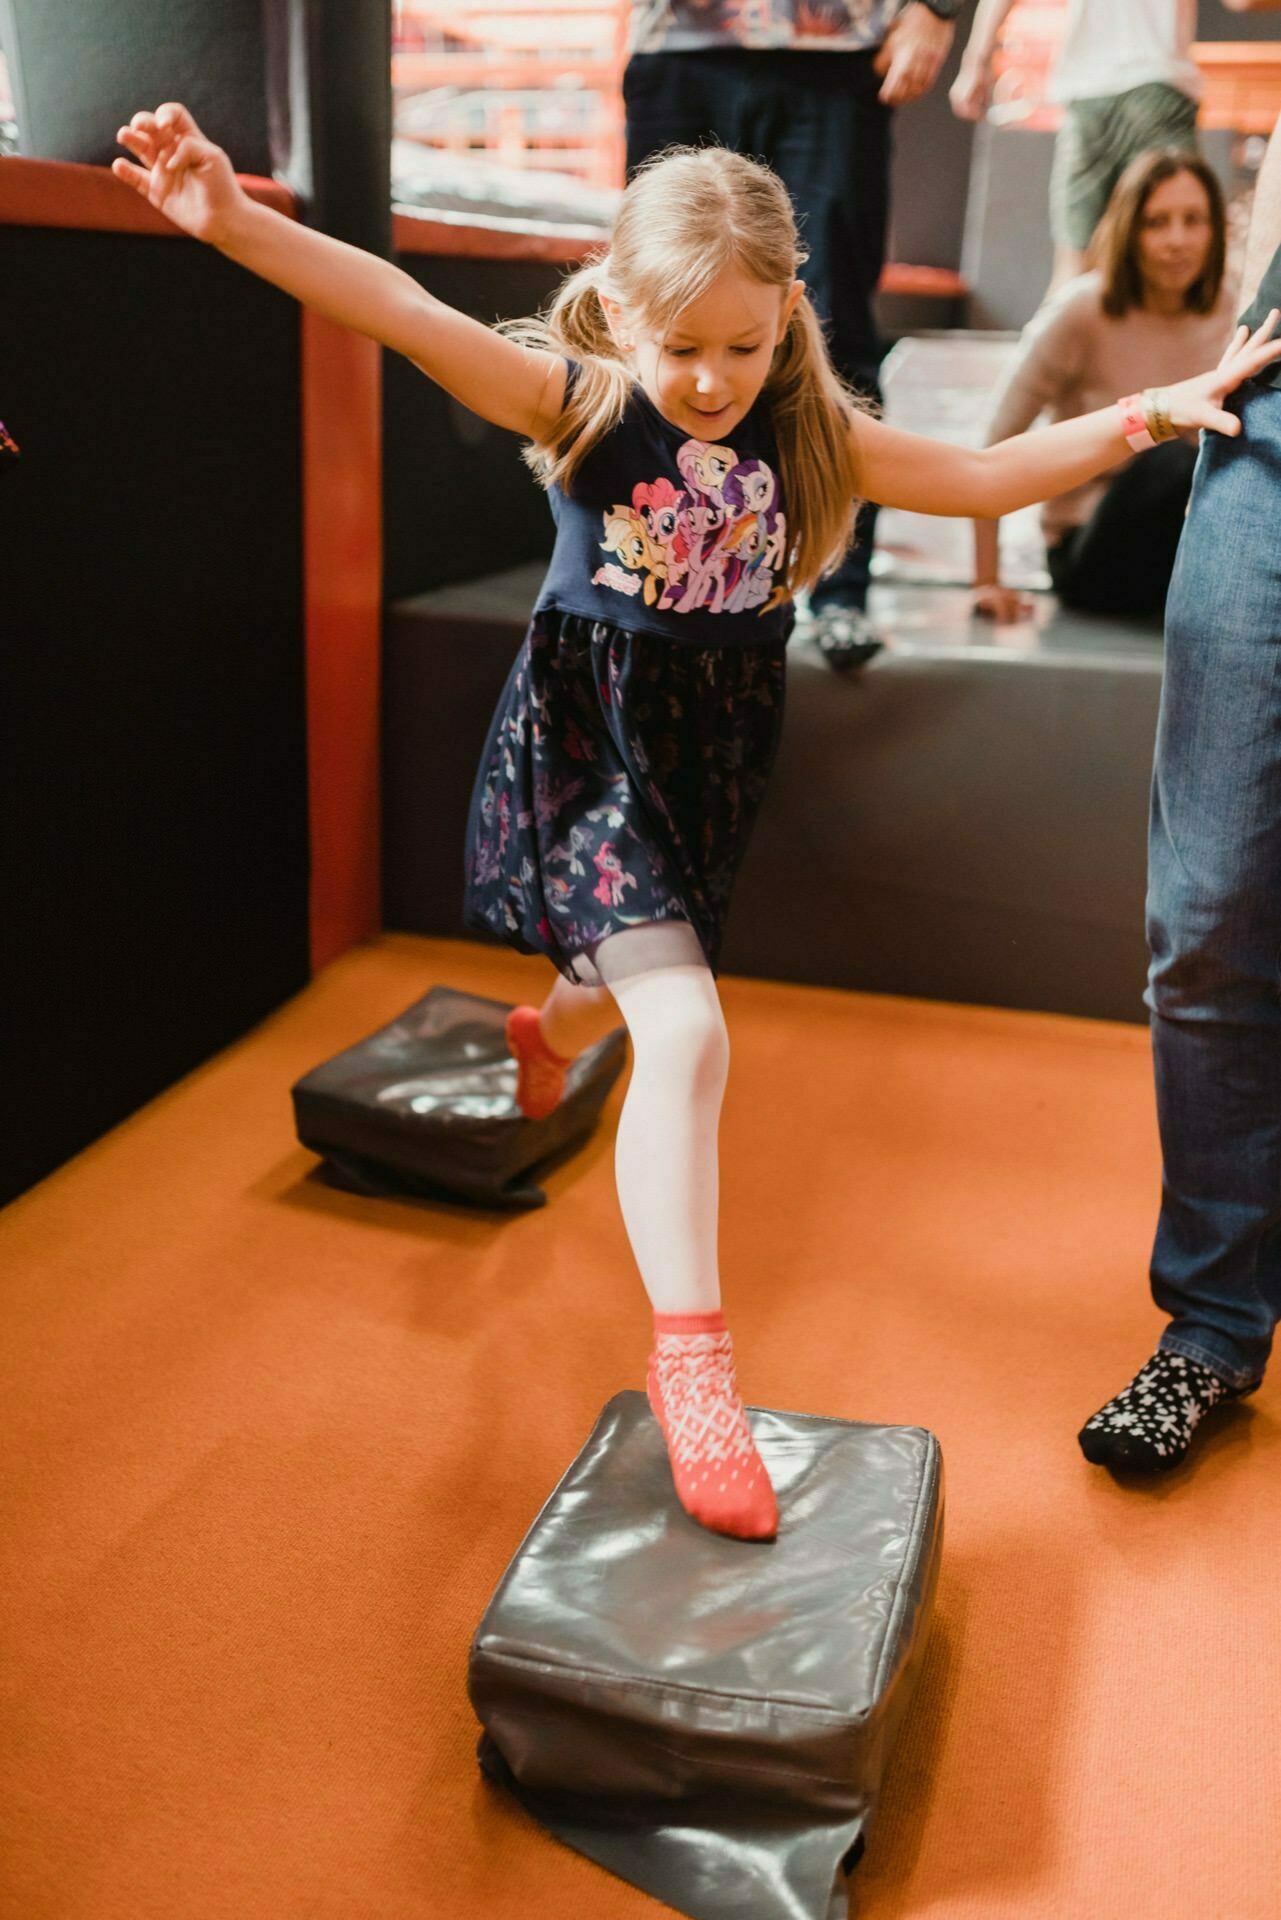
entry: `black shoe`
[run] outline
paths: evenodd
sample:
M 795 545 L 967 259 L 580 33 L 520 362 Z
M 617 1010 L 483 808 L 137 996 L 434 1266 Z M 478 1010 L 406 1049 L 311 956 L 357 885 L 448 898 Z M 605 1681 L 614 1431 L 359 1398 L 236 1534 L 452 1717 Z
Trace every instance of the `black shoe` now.
M 884 644 L 865 611 L 857 608 L 834 605 L 814 611 L 811 631 L 819 650 L 830 666 L 839 671 L 847 671 L 863 666 L 882 650 Z
M 1159 1350 L 1129 1385 L 1105 1405 L 1082 1427 L 1077 1440 L 1089 1462 L 1126 1472 L 1162 1473 L 1181 1463 L 1204 1416 L 1215 1408 L 1256 1391 L 1260 1380 L 1236 1389 L 1206 1366 L 1177 1354 Z

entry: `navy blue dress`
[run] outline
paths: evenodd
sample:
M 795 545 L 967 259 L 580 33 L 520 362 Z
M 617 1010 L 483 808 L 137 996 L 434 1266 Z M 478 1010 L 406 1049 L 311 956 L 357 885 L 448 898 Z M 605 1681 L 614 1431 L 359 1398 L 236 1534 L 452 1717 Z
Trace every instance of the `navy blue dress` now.
M 715 970 L 732 887 L 771 772 L 783 716 L 786 642 L 794 614 L 783 584 L 789 538 L 767 403 L 760 398 L 724 446 L 693 439 L 665 419 L 637 384 L 622 421 L 579 466 L 570 497 L 551 489 L 557 536 L 546 580 L 492 723 L 472 796 L 466 851 L 466 920 L 522 951 L 544 953 L 567 975 L 575 959 L 618 931 L 669 919 L 689 922 Z

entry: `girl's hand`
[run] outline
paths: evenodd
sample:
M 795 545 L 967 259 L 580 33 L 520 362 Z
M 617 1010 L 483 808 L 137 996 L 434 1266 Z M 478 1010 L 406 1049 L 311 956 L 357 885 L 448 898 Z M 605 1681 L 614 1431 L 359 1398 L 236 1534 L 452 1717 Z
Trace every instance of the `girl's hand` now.
M 1245 326 L 1238 328 L 1214 371 L 1170 386 L 1167 391 L 1171 424 L 1180 433 L 1206 427 L 1231 438 L 1242 431 L 1239 418 L 1223 409 L 1220 402 L 1235 388 L 1281 358 L 1281 342 L 1271 339 L 1281 314 L 1274 308 L 1252 335 Z
M 1029 619 L 1034 611 L 1033 604 L 1029 597 L 1017 590 L 994 582 L 974 586 L 971 597 L 971 610 L 974 616 L 990 619 L 998 625 L 1015 624 Z
M 177 103 L 166 103 L 153 112 L 136 112 L 128 127 L 119 129 L 117 139 L 141 164 L 119 159 L 112 163 L 112 173 L 131 187 L 181 229 L 203 241 L 217 245 L 225 237 L 246 202 L 226 153 L 202 135 L 189 110 Z

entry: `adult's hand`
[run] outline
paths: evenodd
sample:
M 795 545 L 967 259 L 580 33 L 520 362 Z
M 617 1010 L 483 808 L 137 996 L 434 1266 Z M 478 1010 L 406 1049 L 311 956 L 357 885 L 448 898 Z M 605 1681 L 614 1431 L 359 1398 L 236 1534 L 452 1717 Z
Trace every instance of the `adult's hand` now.
M 992 88 L 992 77 L 990 67 L 987 62 L 974 62 L 964 59 L 949 93 L 949 100 L 953 111 L 961 120 L 976 121 L 982 119 L 990 103 Z
M 955 30 L 953 22 L 942 20 L 919 0 L 911 0 L 893 20 L 874 62 L 875 70 L 885 77 L 878 97 L 888 106 L 906 106 L 925 95 L 933 85 L 951 46 Z

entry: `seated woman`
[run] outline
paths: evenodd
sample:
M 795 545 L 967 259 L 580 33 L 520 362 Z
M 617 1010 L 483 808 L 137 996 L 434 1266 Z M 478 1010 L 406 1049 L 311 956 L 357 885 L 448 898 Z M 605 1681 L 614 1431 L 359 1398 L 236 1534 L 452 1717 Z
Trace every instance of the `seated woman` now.
M 998 395 L 986 439 L 989 445 L 1024 431 L 1044 411 L 1056 422 L 1081 415 L 1141 386 L 1179 381 L 1217 358 L 1232 330 L 1234 309 L 1224 290 L 1225 213 L 1218 181 L 1201 158 L 1167 147 L 1135 158 L 1118 182 L 1091 246 L 1089 271 L 1048 299 L 1025 330 L 1017 360 Z M 1109 475 L 1050 500 L 1041 513 L 1051 580 L 1063 605 L 1100 614 L 1159 614 L 1164 606 L 1195 464 L 1196 447 L 1174 438 Z M 976 521 L 974 612 L 1002 621 L 1015 620 L 1031 609 L 1024 596 L 1000 584 L 999 521 Z

